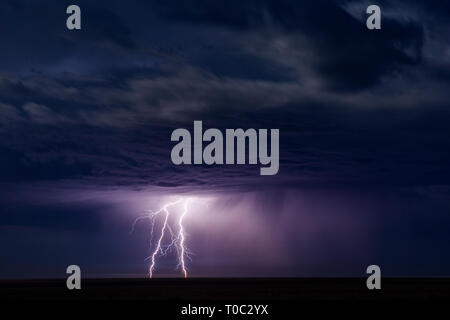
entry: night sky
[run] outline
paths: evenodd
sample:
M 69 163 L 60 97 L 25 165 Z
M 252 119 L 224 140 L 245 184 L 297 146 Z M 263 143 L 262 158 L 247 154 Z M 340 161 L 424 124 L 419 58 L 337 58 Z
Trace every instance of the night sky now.
M 367 265 L 379 264 L 384 276 L 450 276 L 450 2 L 442 0 L 380 1 L 191 0 L 113 1 L 42 1 L 2 0 L 0 10 L 0 278 L 65 277 L 67 265 L 78 264 L 86 277 L 146 277 L 149 263 L 149 222 L 141 222 L 131 234 L 132 221 L 149 210 L 155 210 L 171 198 L 192 197 L 196 199 L 185 222 L 188 246 L 193 255 L 188 264 L 190 276 L 365 276 Z M 260 176 L 259 165 L 175 166 L 171 161 L 171 132 L 179 127 L 193 130 L 193 120 L 202 120 L 204 128 L 278 128 L 280 132 L 280 170 L 276 176 Z M 366 27 L 366 7 L 377 3 L 382 9 L 382 30 L 369 31 Z M 72 32 L 66 28 L 66 7 L 72 4 L 81 6 L 82 30 Z M 181 276 L 170 254 L 162 260 L 155 274 L 162 276 Z

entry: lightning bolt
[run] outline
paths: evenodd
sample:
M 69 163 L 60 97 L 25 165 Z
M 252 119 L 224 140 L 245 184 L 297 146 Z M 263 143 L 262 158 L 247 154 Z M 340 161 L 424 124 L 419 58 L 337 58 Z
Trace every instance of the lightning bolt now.
M 149 213 L 136 219 L 133 223 L 131 232 L 134 232 L 136 225 L 140 220 L 147 219 L 151 220 L 150 239 L 150 247 L 152 247 L 155 231 L 156 218 L 162 215 L 163 223 L 160 229 L 158 238 L 154 249 L 150 256 L 144 260 L 152 260 L 149 269 L 149 277 L 152 278 L 157 264 L 157 259 L 159 255 L 164 256 L 175 249 L 178 260 L 177 268 L 181 269 L 185 279 L 188 277 L 185 258 L 190 259 L 190 253 L 185 244 L 186 234 L 183 223 L 184 219 L 189 212 L 189 204 L 192 199 L 180 199 L 175 201 L 166 203 L 158 211 L 149 211 Z M 178 215 L 176 225 L 178 232 L 174 233 L 173 228 L 170 224 L 170 218 L 174 211 L 168 209 L 180 204 L 183 204 L 183 211 Z M 165 245 L 163 243 L 165 237 L 170 237 L 170 243 Z
M 179 219 L 179 231 L 178 236 L 181 250 L 179 257 L 179 262 L 184 275 L 184 278 L 187 278 L 187 272 L 185 264 L 184 255 L 185 257 L 185 234 L 183 224 L 183 220 L 188 211 L 188 202 L 187 200 L 184 204 L 184 210 Z

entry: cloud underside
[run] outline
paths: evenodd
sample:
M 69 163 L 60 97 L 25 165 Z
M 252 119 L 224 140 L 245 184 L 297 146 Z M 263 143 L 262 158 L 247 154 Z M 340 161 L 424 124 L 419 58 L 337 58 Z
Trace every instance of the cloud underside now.
M 24 43 L 9 39 L 12 50 L 2 53 L 0 64 L 0 149 L 2 153 L 0 178 L 4 181 L 35 181 L 74 180 L 102 184 L 175 188 L 194 188 L 241 189 L 264 185 L 287 186 L 318 185 L 418 185 L 446 184 L 450 173 L 442 164 L 448 157 L 444 151 L 448 146 L 448 97 L 447 93 L 450 73 L 447 54 L 448 40 L 444 37 L 449 24 L 442 22 L 437 29 L 433 16 L 438 18 L 444 4 L 438 1 L 435 5 L 419 1 L 407 6 L 399 2 L 384 5 L 383 30 L 370 33 L 365 27 L 363 2 L 353 1 L 291 3 L 287 1 L 260 1 L 212 3 L 205 1 L 193 1 L 188 7 L 169 1 L 131 5 L 121 14 L 112 6 L 88 3 L 79 4 L 87 15 L 80 33 L 64 31 L 51 22 L 25 19 L 25 23 L 40 24 L 43 32 Z M 205 127 L 232 128 L 280 128 L 280 174 L 271 178 L 259 178 L 259 166 L 216 166 L 212 167 L 174 166 L 170 161 L 170 132 L 179 127 L 191 128 L 194 120 L 203 120 Z M 28 17 L 32 12 L 21 1 L 4 3 L 0 18 L 9 19 L 6 15 Z M 25 36 L 29 31 L 26 26 L 17 30 L 17 36 Z M 38 11 L 45 15 L 56 14 L 57 7 L 48 12 Z M 146 10 L 153 19 L 144 19 Z M 43 49 L 30 51 L 38 45 Z

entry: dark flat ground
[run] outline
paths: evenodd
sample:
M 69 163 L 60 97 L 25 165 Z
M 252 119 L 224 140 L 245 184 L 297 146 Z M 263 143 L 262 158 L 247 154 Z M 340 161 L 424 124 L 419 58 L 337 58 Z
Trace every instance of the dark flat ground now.
M 0 308 L 3 314 L 10 314 L 17 318 L 32 319 L 37 318 L 62 320 L 67 316 L 79 319 L 121 319 L 146 318 L 160 320 L 195 320 L 210 319 L 214 320 L 315 319 L 381 319 L 405 319 L 409 318 L 432 319 L 441 319 L 443 314 L 448 314 L 448 302 L 450 302 L 450 278 L 443 279 L 433 278 L 382 278 L 382 290 L 367 290 L 365 278 L 245 278 L 193 278 L 189 279 L 82 279 L 81 290 L 67 290 L 65 280 L 0 280 Z M 265 305 L 269 314 L 228 314 L 225 307 L 230 304 L 239 306 L 258 305 Z M 182 312 L 187 306 L 214 307 L 217 311 L 214 316 L 193 314 L 186 315 Z
M 192 279 L 88 279 L 82 280 L 82 289 L 69 291 L 66 287 L 65 279 L 55 280 L 0 280 L 0 301 L 77 301 L 137 301 L 162 302 L 173 301 L 189 303 L 193 301 L 202 301 L 208 303 L 239 301 L 277 302 L 290 301 L 392 301 L 425 300 L 450 300 L 450 278 L 382 278 L 382 290 L 367 290 L 365 278 L 243 278 L 194 278 Z

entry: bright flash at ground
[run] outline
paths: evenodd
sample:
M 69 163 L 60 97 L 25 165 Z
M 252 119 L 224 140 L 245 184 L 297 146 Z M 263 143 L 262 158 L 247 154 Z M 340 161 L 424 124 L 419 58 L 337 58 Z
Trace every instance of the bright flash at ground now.
M 148 277 L 152 278 L 157 266 L 158 258 L 166 255 L 173 250 L 175 251 L 178 259 L 177 269 L 180 269 L 184 277 L 187 278 L 188 274 L 186 266 L 186 260 L 190 258 L 190 253 L 185 243 L 186 235 L 185 229 L 183 224 L 184 220 L 189 213 L 190 205 L 194 200 L 193 198 L 182 198 L 171 202 L 167 202 L 160 208 L 156 211 L 149 211 L 149 213 L 136 219 L 133 223 L 131 232 L 133 232 L 137 223 L 142 220 L 147 219 L 151 221 L 150 238 L 150 244 L 154 248 L 146 260 L 151 260 Z M 163 220 L 162 225 L 158 228 L 156 225 L 159 217 Z M 170 217 L 175 217 L 175 223 L 171 223 Z M 163 241 L 168 238 L 171 240 L 166 243 Z M 159 235 L 155 240 L 155 234 Z

